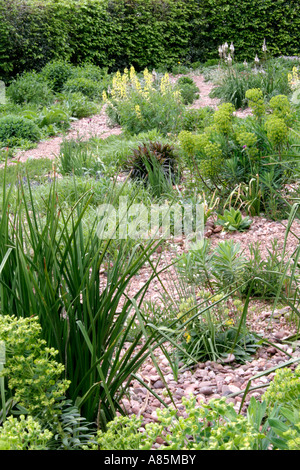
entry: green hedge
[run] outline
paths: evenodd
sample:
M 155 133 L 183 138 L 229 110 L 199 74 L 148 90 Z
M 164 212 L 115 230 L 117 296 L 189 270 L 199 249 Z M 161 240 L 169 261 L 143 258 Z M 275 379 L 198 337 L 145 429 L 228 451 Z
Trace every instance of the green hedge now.
M 201 59 L 218 57 L 215 51 L 219 44 L 233 41 L 239 59 L 253 60 L 255 54 L 262 55 L 262 44 L 265 37 L 270 54 L 275 56 L 284 55 L 299 55 L 300 49 L 299 45 L 300 33 L 300 5 L 298 0 L 238 0 L 196 0 L 202 13 L 195 19 L 196 33 L 191 46 L 193 57 L 197 56 Z
M 138 70 L 148 67 L 176 64 L 178 62 L 205 60 L 218 57 L 217 49 L 220 44 L 233 41 L 240 59 L 252 59 L 256 53 L 261 53 L 261 46 L 264 36 L 271 52 L 276 55 L 297 55 L 300 36 L 300 20 L 298 0 L 242 0 L 238 2 L 231 0 L 100 0 L 0 0 L 0 78 L 6 79 L 24 71 L 34 68 L 38 70 L 47 62 L 55 58 L 69 59 L 74 63 L 90 62 L 102 66 L 106 66 L 113 70 L 121 69 L 132 64 Z

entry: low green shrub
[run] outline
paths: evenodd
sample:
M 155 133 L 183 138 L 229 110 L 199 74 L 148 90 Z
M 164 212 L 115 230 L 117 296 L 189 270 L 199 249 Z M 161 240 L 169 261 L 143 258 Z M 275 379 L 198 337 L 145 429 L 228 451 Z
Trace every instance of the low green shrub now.
M 203 286 L 205 288 L 209 289 L 213 295 L 219 290 L 226 292 L 239 284 L 246 267 L 246 258 L 244 257 L 239 243 L 234 243 L 233 240 L 227 240 L 220 242 L 212 251 L 209 240 L 205 239 L 193 247 L 187 253 L 183 253 L 179 258 L 176 264 L 179 274 L 188 280 L 188 282 Z
M 70 126 L 71 121 L 71 117 L 62 104 L 56 103 L 58 104 L 53 105 L 49 107 L 43 107 L 40 111 L 35 121 L 39 126 L 41 128 L 46 128 L 46 133 L 50 135 L 55 135 L 56 131 L 67 130 Z
M 292 112 L 290 103 L 286 95 L 277 95 L 272 97 L 269 103 L 269 105 L 273 113 L 273 115 L 281 119 L 283 119 L 286 124 L 286 125 L 290 125 L 292 122 Z
M 41 71 L 41 74 L 49 84 L 53 90 L 53 91 L 57 92 L 61 92 L 65 83 L 66 83 L 69 78 L 71 78 L 73 71 L 73 66 L 68 62 L 61 60 L 55 60 L 49 62 L 45 65 Z
M 0 336 L 5 345 L 7 359 L 3 371 L 3 375 L 7 378 L 8 384 L 8 388 L 13 391 L 14 400 L 26 409 L 27 412 L 33 416 L 40 416 L 42 420 L 55 421 L 57 412 L 54 408 L 55 403 L 64 395 L 69 385 L 69 382 L 61 378 L 65 368 L 54 359 L 57 354 L 54 350 L 47 347 L 45 341 L 41 339 L 41 327 L 36 318 L 19 319 L 13 316 L 0 316 L 1 331 L 0 329 Z
M 188 66 L 184 64 L 180 63 L 180 60 L 177 64 L 169 66 L 167 66 L 167 70 L 171 70 L 172 74 L 174 75 L 185 74 L 189 72 L 190 70 Z
M 220 180 L 225 159 L 224 158 L 224 153 L 220 143 L 214 141 L 214 137 L 205 129 L 202 134 L 194 134 L 188 131 L 181 131 L 178 136 L 180 146 L 184 153 L 187 164 L 191 168 L 191 161 L 195 167 L 194 169 L 204 185 L 211 190 L 208 184 L 208 181 L 217 188 Z
M 271 115 L 266 121 L 265 126 L 266 126 L 267 136 L 272 145 L 273 145 L 274 149 L 281 153 L 285 144 L 287 144 L 288 135 L 289 133 L 289 129 L 282 118 L 280 118 L 275 115 Z
M 106 67 L 102 68 L 96 65 L 92 64 L 82 64 L 84 65 L 74 67 L 72 71 L 72 78 L 85 78 L 93 81 L 94 82 L 98 82 L 99 84 L 107 81 L 111 81 L 110 75 L 108 73 L 108 68 Z
M 212 124 L 213 109 L 209 107 L 205 107 L 197 109 L 191 109 L 187 108 L 184 113 L 182 118 L 182 122 L 181 124 L 182 130 L 193 132 L 198 132 L 203 130 Z
M 219 63 L 219 59 L 208 59 L 203 65 L 203 67 L 210 67 L 217 66 Z
M 252 87 L 246 90 L 245 97 L 248 102 L 249 106 L 251 109 L 254 116 L 259 119 L 264 115 L 266 110 L 264 100 L 262 89 L 257 87 L 257 88 Z
M 40 131 L 38 127 L 33 121 L 20 116 L 8 115 L 0 118 L 0 142 L 2 142 L 4 146 L 9 146 L 11 139 L 16 139 L 16 145 L 19 141 L 26 140 L 33 142 L 40 140 L 41 135 Z
M 66 81 L 61 92 L 66 93 L 81 93 L 85 96 L 92 100 L 99 100 L 102 95 L 102 89 L 97 82 L 95 82 L 91 79 L 83 77 L 79 77 L 75 78 L 71 78 Z

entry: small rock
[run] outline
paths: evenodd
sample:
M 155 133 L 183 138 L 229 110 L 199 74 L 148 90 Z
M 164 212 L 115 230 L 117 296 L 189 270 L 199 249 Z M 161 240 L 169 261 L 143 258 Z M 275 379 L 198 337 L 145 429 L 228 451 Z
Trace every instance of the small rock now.
M 156 382 L 161 379 L 160 378 L 158 375 L 150 375 L 149 378 L 154 384 Z
M 190 394 L 194 395 L 195 390 L 195 386 L 191 385 L 191 386 L 186 387 L 185 391 L 185 395 L 189 396 Z
M 240 388 L 237 387 L 237 386 L 230 384 L 228 385 L 228 389 L 229 389 L 231 393 L 237 393 L 241 392 Z
M 213 228 L 215 225 L 214 221 L 212 220 L 208 220 L 205 225 L 205 227 L 209 228 Z
M 283 330 L 279 330 L 280 331 L 276 331 L 274 334 L 274 337 L 277 339 L 282 339 L 287 335 L 285 331 Z
M 132 402 L 131 410 L 133 414 L 138 415 L 140 411 L 141 408 L 139 403 L 134 401 L 135 402 Z
M 209 229 L 210 230 L 205 231 L 204 236 L 204 237 L 208 238 L 212 235 L 213 231 Z
M 198 404 L 203 404 L 203 401 L 205 404 L 206 399 L 204 395 L 202 394 L 198 394 L 197 396 L 197 400 Z
M 233 381 L 233 377 L 231 376 L 227 376 L 224 378 L 224 382 L 227 384 L 231 383 Z
M 227 403 L 231 403 L 235 404 L 235 400 L 232 398 L 227 398 L 226 401 Z
M 211 387 L 205 386 L 206 387 L 201 387 L 199 390 L 200 394 L 202 394 L 206 396 L 209 395 L 213 394 L 213 389 Z
M 218 393 L 216 393 L 212 395 L 211 399 L 220 399 L 222 396 Z
M 154 388 L 156 389 L 165 388 L 165 384 L 160 380 L 156 381 L 153 385 Z
M 202 381 L 200 385 L 202 387 L 211 387 L 212 385 L 212 381 Z
M 164 444 L 165 441 L 164 441 L 160 436 L 156 438 L 156 443 L 161 444 L 161 445 Z
M 175 391 L 174 396 L 176 398 L 181 399 L 185 394 L 183 389 L 179 389 L 179 388 Z

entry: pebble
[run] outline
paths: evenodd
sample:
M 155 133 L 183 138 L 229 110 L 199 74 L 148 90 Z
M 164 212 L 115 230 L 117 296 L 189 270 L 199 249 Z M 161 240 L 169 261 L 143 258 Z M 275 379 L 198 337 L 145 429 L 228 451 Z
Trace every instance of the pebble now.
M 157 380 L 153 385 L 154 388 L 156 389 L 165 388 L 165 384 L 160 380 Z
M 160 445 L 164 444 L 165 440 L 164 442 L 164 438 L 163 440 L 160 436 L 156 438 L 156 443 L 160 444 Z
M 174 396 L 177 398 L 182 398 L 185 394 L 183 389 L 176 389 L 174 393 Z
M 131 406 L 131 410 L 133 414 L 138 415 L 140 411 L 141 407 L 141 405 L 137 402 L 132 402 Z
M 278 332 L 277 330 L 274 334 L 274 337 L 277 339 L 283 339 L 286 335 L 287 337 L 287 335 L 286 331 L 280 330 Z
M 158 375 L 151 375 L 148 377 L 151 381 L 151 382 L 155 383 L 156 382 L 161 379 L 160 378 Z
M 200 394 L 202 394 L 206 396 L 206 395 L 210 395 L 213 394 L 213 389 L 211 387 L 205 386 L 203 387 L 202 385 L 199 390 Z
M 241 392 L 240 388 L 237 387 L 237 386 L 230 384 L 229 383 L 228 387 L 231 393 L 237 393 Z
M 200 403 L 200 405 L 206 402 L 206 397 L 202 394 L 198 394 L 197 397 L 197 401 L 199 405 Z

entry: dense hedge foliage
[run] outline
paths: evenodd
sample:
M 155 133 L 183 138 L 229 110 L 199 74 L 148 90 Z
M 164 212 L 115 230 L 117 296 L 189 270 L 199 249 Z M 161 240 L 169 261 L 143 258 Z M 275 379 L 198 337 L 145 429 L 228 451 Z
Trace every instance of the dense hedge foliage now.
M 238 59 L 253 58 L 256 53 L 260 53 L 260 45 L 265 37 L 269 51 L 276 55 L 296 55 L 298 51 L 300 25 L 299 4 L 297 0 L 240 0 L 237 7 L 235 0 L 45 0 L 0 0 L 0 78 L 6 79 L 32 67 L 39 69 L 49 61 L 56 58 L 69 59 L 75 63 L 89 62 L 115 70 L 131 65 L 140 70 L 146 67 L 218 58 L 217 47 L 225 41 L 234 41 Z

